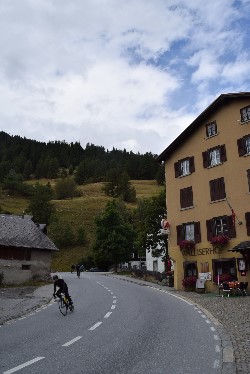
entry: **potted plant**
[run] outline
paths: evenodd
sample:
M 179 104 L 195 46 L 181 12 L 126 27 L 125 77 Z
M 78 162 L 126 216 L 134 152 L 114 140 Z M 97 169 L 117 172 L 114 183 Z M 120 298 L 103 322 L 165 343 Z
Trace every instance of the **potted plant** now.
M 224 235 L 221 235 L 213 237 L 210 243 L 211 245 L 212 243 L 213 248 L 218 248 L 216 249 L 222 250 L 224 246 L 225 246 L 229 243 L 230 239 L 228 236 Z
M 185 277 L 182 281 L 182 284 L 185 289 L 185 291 L 194 291 L 196 287 L 196 285 L 197 277 L 195 276 L 187 276 L 189 277 Z
M 195 245 L 195 242 L 191 240 L 182 240 L 181 242 L 180 240 L 179 246 L 181 250 L 181 251 L 187 249 L 185 250 L 190 250 L 194 249 Z

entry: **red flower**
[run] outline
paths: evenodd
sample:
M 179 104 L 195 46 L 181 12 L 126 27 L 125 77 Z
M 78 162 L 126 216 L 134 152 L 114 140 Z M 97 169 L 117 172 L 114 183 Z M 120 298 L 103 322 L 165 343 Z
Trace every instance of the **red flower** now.
M 182 285 L 186 288 L 191 288 L 196 286 L 197 277 L 193 276 L 191 276 L 184 278 L 182 281 Z
M 191 240 L 182 240 L 179 244 L 181 250 L 186 249 L 193 249 L 195 246 L 195 242 Z
M 228 244 L 230 240 L 231 239 L 227 236 L 225 235 L 221 235 L 219 236 L 213 237 L 210 243 L 215 247 L 222 247 Z

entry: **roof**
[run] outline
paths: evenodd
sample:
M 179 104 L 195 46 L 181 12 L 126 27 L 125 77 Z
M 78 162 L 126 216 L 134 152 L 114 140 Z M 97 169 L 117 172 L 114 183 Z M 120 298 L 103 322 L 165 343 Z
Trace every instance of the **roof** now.
M 28 248 L 34 249 L 47 250 L 59 250 L 55 245 L 42 231 L 39 224 L 35 224 L 30 218 L 24 216 L 20 216 L 8 215 L 0 214 L 0 246 L 8 246 Z
M 183 144 L 183 141 L 187 139 L 203 122 L 207 117 L 219 107 L 228 102 L 234 100 L 250 98 L 250 92 L 244 92 L 240 93 L 232 93 L 222 94 L 205 109 L 187 128 L 155 159 L 159 162 L 165 161 L 171 154 L 178 147 Z
M 243 252 L 250 251 L 250 241 L 245 241 L 241 242 L 230 250 L 230 251 L 235 252 L 241 252 L 241 253 Z

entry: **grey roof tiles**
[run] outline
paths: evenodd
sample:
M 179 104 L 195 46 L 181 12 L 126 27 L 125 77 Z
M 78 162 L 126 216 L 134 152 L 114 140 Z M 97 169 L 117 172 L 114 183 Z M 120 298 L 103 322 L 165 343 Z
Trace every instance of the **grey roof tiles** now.
M 8 246 L 30 248 L 34 249 L 49 250 L 58 250 L 54 243 L 44 234 L 39 224 L 35 224 L 29 217 L 0 214 L 0 246 Z

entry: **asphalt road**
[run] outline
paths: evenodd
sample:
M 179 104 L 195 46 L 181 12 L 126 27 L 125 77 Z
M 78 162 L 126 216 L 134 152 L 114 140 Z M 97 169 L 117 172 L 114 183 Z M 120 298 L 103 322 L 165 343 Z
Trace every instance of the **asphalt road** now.
M 97 273 L 83 273 L 79 279 L 73 274 L 68 273 L 63 275 L 68 284 L 75 307 L 74 313 L 70 313 L 65 317 L 60 314 L 57 303 L 50 303 L 39 313 L 35 312 L 13 323 L 2 325 L 0 332 L 0 372 L 5 374 L 18 373 L 33 374 L 54 373 L 121 374 L 129 373 L 134 374 L 144 373 L 149 374 L 203 374 L 220 373 L 222 356 L 220 338 L 213 323 L 194 305 L 183 300 L 176 295 L 150 287 L 127 282 L 122 282 L 117 279 Z

